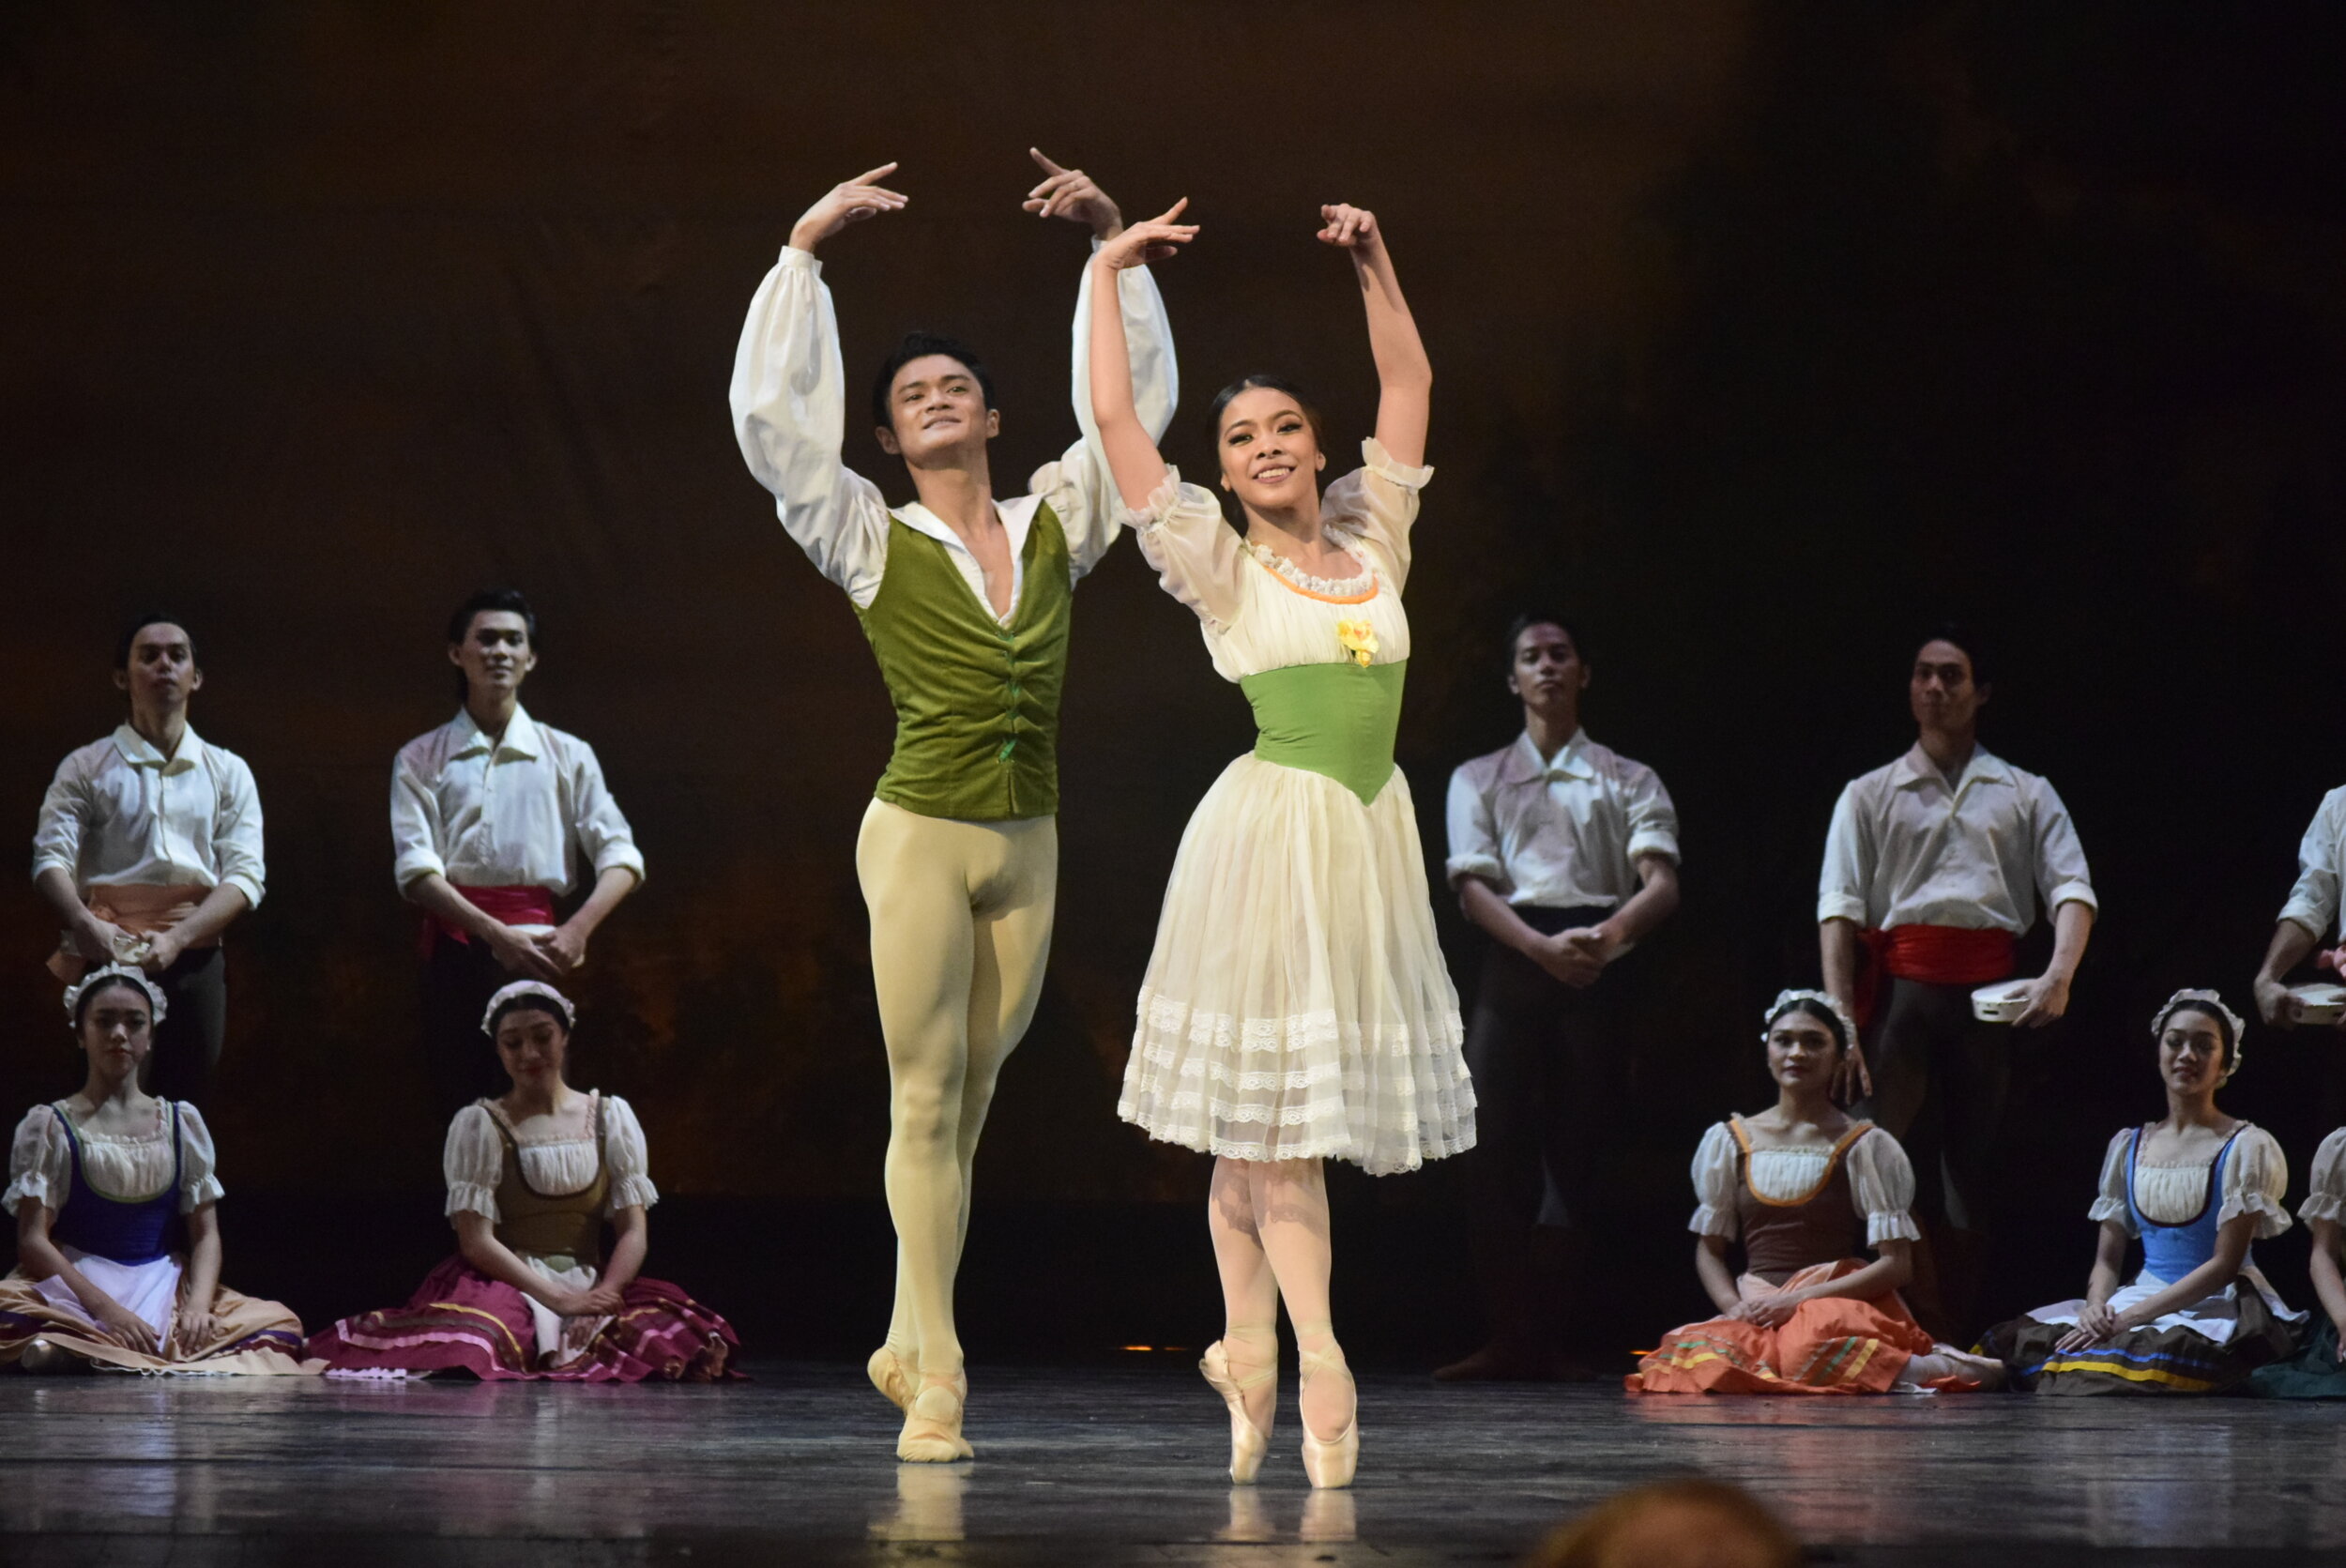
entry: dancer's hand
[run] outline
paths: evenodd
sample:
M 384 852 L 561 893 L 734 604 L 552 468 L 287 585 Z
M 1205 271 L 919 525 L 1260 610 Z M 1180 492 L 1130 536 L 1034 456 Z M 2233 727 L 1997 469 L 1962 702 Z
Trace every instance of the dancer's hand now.
M 1187 198 L 1182 198 L 1157 218 L 1142 221 L 1121 230 L 1114 238 L 1104 242 L 1094 260 L 1113 270 L 1121 270 L 1171 257 L 1199 232 L 1199 225 L 1176 222 L 1187 205 Z
M 1760 1327 L 1775 1328 L 1788 1320 L 1800 1302 L 1789 1293 L 1778 1292 L 1770 1295 L 1740 1302 L 1735 1309 L 1727 1315 L 1731 1320 L 1745 1321 Z
M 146 951 L 139 962 L 144 971 L 149 975 L 160 976 L 180 957 L 185 950 L 181 940 L 170 930 L 155 932 L 147 939 Z
M 1381 235 L 1373 212 L 1347 204 L 1324 205 L 1320 209 L 1323 226 L 1317 236 L 1322 242 L 1349 250 L 1373 251 L 1381 246 Z
M 1046 219 L 1055 217 L 1088 223 L 1103 244 L 1123 232 L 1121 214 L 1114 201 L 1084 171 L 1064 169 L 1036 148 L 1029 147 L 1029 156 L 1047 176 L 1028 192 L 1022 209 Z
M 599 1284 L 579 1294 L 577 1310 L 570 1316 L 587 1316 L 600 1317 L 615 1315 L 624 1306 L 624 1300 L 620 1288 L 607 1283 Z
M 2057 1020 L 2065 1013 L 2070 993 L 2070 982 L 2066 976 L 2049 972 L 2028 984 L 2023 994 L 2027 999 L 2028 1006 L 2015 1021 L 2015 1028 L 2041 1028 Z
M 2280 980 L 2261 974 L 2254 982 L 2253 992 L 2259 1013 L 2266 1026 L 2287 1031 L 2296 1025 L 2291 1007 L 2289 987 Z
M 1831 1091 L 1834 1099 L 1844 1105 L 1871 1096 L 1874 1090 L 1862 1044 L 1852 1042 L 1836 1072 Z
M 536 939 L 541 952 L 564 974 L 574 972 L 584 964 L 588 938 L 571 922 L 567 922 Z
M 2105 1302 L 2088 1302 L 2075 1328 L 2055 1345 L 2056 1351 L 2066 1352 L 2090 1347 L 2112 1339 L 2126 1327 L 2124 1315 L 2113 1312 Z
M 839 184 L 806 210 L 791 230 L 790 247 L 812 254 L 819 244 L 847 226 L 880 213 L 903 209 L 909 198 L 876 183 L 899 167 L 894 160 Z
M 127 946 L 129 934 L 115 924 L 86 912 L 84 917 L 73 924 L 70 935 L 74 951 L 84 959 L 100 967 L 117 962 L 117 942 Z
M 151 1355 L 157 1353 L 158 1343 L 154 1329 L 119 1303 L 110 1300 L 92 1315 L 106 1338 L 126 1348 Z
M 216 1316 L 206 1307 L 200 1307 L 191 1300 L 180 1306 L 175 1321 L 175 1338 L 183 1354 L 192 1354 L 210 1343 L 218 1332 Z
M 1531 955 L 1544 970 L 1560 982 L 1577 989 L 1592 985 L 1602 973 L 1605 962 L 1597 953 L 1576 939 L 1588 934 L 1584 928 L 1542 936 Z
M 506 970 L 554 984 L 564 977 L 530 936 L 500 923 L 494 926 L 485 939 L 494 956 Z

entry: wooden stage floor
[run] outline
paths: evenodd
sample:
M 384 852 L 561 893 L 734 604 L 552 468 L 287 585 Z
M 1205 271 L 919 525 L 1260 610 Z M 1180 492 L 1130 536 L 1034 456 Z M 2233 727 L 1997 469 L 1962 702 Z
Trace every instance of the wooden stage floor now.
M 532 1563 L 727 1568 L 731 1564 L 1507 1564 L 1558 1520 L 1624 1484 L 1695 1470 L 1751 1486 L 1783 1514 L 1825 1562 L 1859 1564 L 2241 1564 L 2337 1562 L 2346 1554 L 2346 1408 L 2210 1400 L 1850 1399 L 1629 1399 L 1600 1388 L 1452 1388 L 1394 1376 L 1364 1378 L 1363 1480 L 1352 1492 L 1311 1494 L 1295 1457 L 1291 1393 L 1261 1486 L 1233 1489 L 1221 1474 L 1222 1407 L 1191 1371 L 1163 1357 L 1129 1365 L 979 1370 L 974 1379 L 974 1465 L 899 1468 L 891 1455 L 895 1418 L 850 1365 L 764 1364 L 753 1384 L 706 1389 L 0 1377 L 0 1563 L 195 1568 L 326 1562 L 337 1568 Z

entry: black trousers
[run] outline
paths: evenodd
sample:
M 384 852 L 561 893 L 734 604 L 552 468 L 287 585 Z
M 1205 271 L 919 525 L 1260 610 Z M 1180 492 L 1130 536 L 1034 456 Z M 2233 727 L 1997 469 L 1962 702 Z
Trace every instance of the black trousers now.
M 1494 942 L 1485 958 L 1464 1046 L 1476 1094 L 1477 1147 L 1462 1158 L 1470 1206 L 1470 1237 L 1497 1341 L 1517 1343 L 1553 1338 L 1540 1327 L 1561 1310 L 1561 1248 L 1534 1246 L 1540 1227 L 1584 1233 L 1600 1211 L 1597 1186 L 1606 1165 L 1608 1126 L 1620 1073 L 1609 989 L 1602 983 L 1582 990 L 1566 985 L 1520 953 Z M 1544 935 L 1594 923 L 1609 916 L 1610 908 L 1521 908 L 1516 913 Z
M 226 1026 L 226 982 L 224 951 L 216 946 L 187 951 L 157 978 L 165 1000 L 165 1016 L 157 1028 L 145 1076 L 149 1092 L 163 1098 L 190 1101 L 203 1107 L 213 1072 L 221 1054 Z
M 1876 1121 L 1904 1146 L 1916 1173 L 1918 1219 L 1938 1221 L 1955 1231 L 1984 1233 L 1989 1226 L 1998 1149 L 2010 1081 L 2011 1026 L 1982 1023 L 1972 1015 L 1970 985 L 1939 985 L 1888 976 L 1879 1012 L 1865 1043 L 1874 1091 L 1856 1112 Z
M 425 1069 L 435 1109 L 450 1116 L 476 1099 L 502 1093 L 510 1085 L 493 1043 L 480 1026 L 490 996 L 517 977 L 503 967 L 484 941 L 460 942 L 442 934 L 436 937 L 423 967 L 421 1008 Z

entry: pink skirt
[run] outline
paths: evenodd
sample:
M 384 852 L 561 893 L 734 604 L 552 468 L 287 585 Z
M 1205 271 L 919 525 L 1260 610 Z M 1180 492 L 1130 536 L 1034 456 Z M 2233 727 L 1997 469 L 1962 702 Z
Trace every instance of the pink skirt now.
M 328 1373 L 465 1371 L 485 1379 L 541 1379 L 635 1382 L 653 1379 L 703 1382 L 737 1378 L 738 1338 L 726 1320 L 666 1282 L 638 1276 L 622 1289 L 623 1306 L 582 1352 L 556 1368 L 540 1366 L 536 1327 L 526 1296 L 511 1285 L 487 1278 L 456 1256 L 435 1268 L 404 1306 L 342 1319 L 309 1340 L 308 1355 L 327 1362 Z

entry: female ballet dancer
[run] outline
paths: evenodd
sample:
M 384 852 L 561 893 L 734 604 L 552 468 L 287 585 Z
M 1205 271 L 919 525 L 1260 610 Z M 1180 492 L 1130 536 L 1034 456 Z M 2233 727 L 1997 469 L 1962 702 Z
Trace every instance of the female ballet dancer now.
M 712 1381 L 733 1377 L 739 1341 L 724 1319 L 671 1284 L 640 1274 L 648 1245 L 647 1209 L 657 1201 L 642 1126 L 624 1099 L 571 1088 L 564 1073 L 574 1012 L 569 999 L 543 982 L 524 979 L 493 994 L 481 1026 L 513 1084 L 507 1095 L 477 1101 L 456 1113 L 445 1143 L 446 1211 L 457 1235 L 457 1253 L 434 1269 L 405 1305 L 342 1319 L 310 1342 L 332 1375 L 414 1375 L 465 1371 L 484 1380 L 541 1378 L 582 1381 Z M 602 1241 L 606 1222 L 617 1239 L 607 1256 Z
M 37 1372 L 74 1370 L 90 1363 L 146 1373 L 296 1374 L 320 1370 L 301 1362 L 302 1332 L 295 1316 L 280 1303 L 243 1296 L 220 1284 L 221 1245 L 215 1207 L 221 1194 L 211 1134 L 192 1104 L 147 1096 L 138 1084 L 168 1007 L 163 985 L 136 967 L 110 965 L 92 971 L 67 992 L 66 1006 L 86 1064 L 86 1081 L 77 1095 L 30 1110 L 14 1134 L 6 1202 L 17 1219 L 18 1265 L 0 1284 L 0 1359 Z
M 2346 1257 L 2346 1127 L 2329 1133 L 2317 1149 L 2309 1173 L 2308 1196 L 2297 1211 L 2310 1231 L 2309 1276 L 2323 1315 L 2293 1356 L 2258 1368 L 2248 1378 L 2248 1393 L 2264 1397 L 2346 1399 L 2346 1285 L 2340 1260 Z
M 1778 1101 L 1768 1112 L 1714 1124 L 1694 1156 L 1696 1270 L 1719 1316 L 1672 1330 L 1626 1381 L 1631 1393 L 1851 1393 L 1968 1390 L 2002 1382 L 2002 1364 L 1933 1343 L 1898 1296 L 1912 1272 L 1914 1178 L 1904 1149 L 1888 1133 L 1836 1109 L 1830 1091 L 1858 1036 L 1840 1005 L 1821 991 L 1787 990 L 1766 1011 L 1762 1038 Z M 1727 1264 L 1729 1244 L 1740 1238 L 1746 1258 L 1740 1277 Z
M 2229 1392 L 2259 1365 L 2290 1356 L 2304 1314 L 2287 1309 L 2253 1261 L 2250 1244 L 2288 1229 L 2286 1160 L 2272 1134 L 2218 1110 L 2215 1095 L 2240 1067 L 2243 1023 L 2212 990 L 2176 992 L 2155 1016 L 2153 1031 L 2169 1106 L 2164 1119 L 2117 1133 L 2108 1149 L 2098 1195 L 2088 1214 L 2100 1227 L 2087 1297 L 2044 1307 L 1988 1332 L 1982 1347 L 2007 1362 L 2015 1386 L 2043 1393 L 2179 1393 Z M 2143 1266 L 2131 1284 L 2119 1284 L 2130 1241 L 2140 1239 Z
M 1257 374 L 1226 388 L 1211 408 L 1223 483 L 1243 509 L 1245 536 L 1233 532 L 1210 492 L 1180 482 L 1134 409 L 1123 326 L 1112 312 L 1092 313 L 1090 397 L 1104 452 L 1143 552 L 1168 591 L 1196 612 L 1215 669 L 1245 691 L 1259 727 L 1256 750 L 1231 763 L 1198 805 L 1180 845 L 1143 989 L 1119 1114 L 1159 1139 L 1216 1155 L 1208 1216 L 1226 1301 L 1226 1332 L 1200 1366 L 1231 1412 L 1233 1481 L 1253 1481 L 1266 1448 L 1275 1396 L 1277 1305 L 1283 1297 L 1300 1347 L 1303 1466 L 1315 1487 L 1348 1485 L 1359 1451 L 1355 1391 L 1330 1322 L 1330 1223 L 1321 1161 L 1348 1159 L 1374 1174 L 1404 1170 L 1472 1145 L 1473 1105 L 1455 994 L 1437 946 L 1410 793 L 1392 756 L 1410 635 L 1401 601 L 1420 487 L 1432 373 L 1374 216 L 1343 205 L 1323 207 L 1319 239 L 1349 252 L 1363 301 L 1381 394 L 1375 438 L 1363 443 L 1364 465 L 1320 494 L 1316 477 L 1325 464 L 1318 417 L 1289 382 Z M 1196 235 L 1176 207 L 1106 243 L 1094 258 L 1096 292 L 1119 271 L 1170 254 Z

